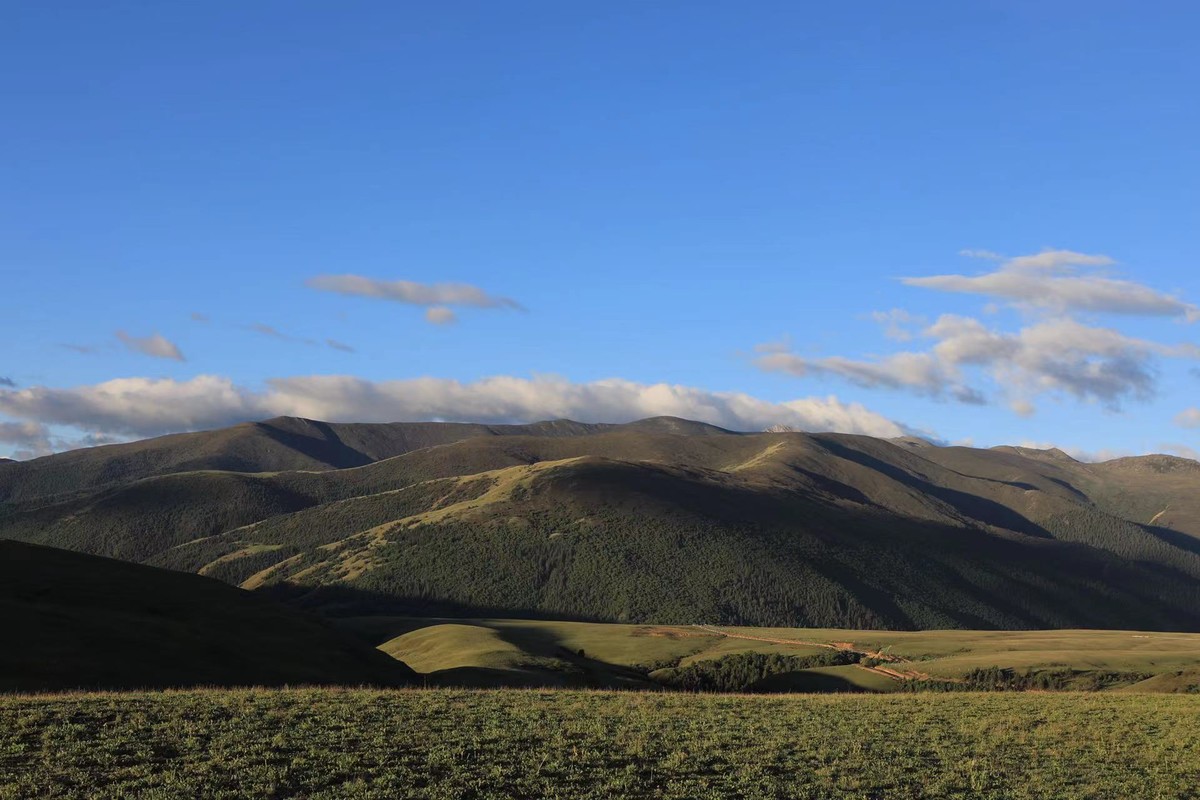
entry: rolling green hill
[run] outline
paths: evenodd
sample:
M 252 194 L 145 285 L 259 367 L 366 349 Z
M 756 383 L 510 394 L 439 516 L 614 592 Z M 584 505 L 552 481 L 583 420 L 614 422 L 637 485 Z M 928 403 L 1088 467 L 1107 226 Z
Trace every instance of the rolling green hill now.
M 682 420 L 659 418 L 626 425 L 585 425 L 564 420 L 514 427 L 442 424 L 336 425 L 289 419 L 188 436 L 120 446 L 131 452 L 173 453 L 153 474 L 136 471 L 76 474 L 72 452 L 14 466 L 37 468 L 7 486 L 21 489 L 0 505 L 0 535 L 204 574 L 331 612 L 552 617 L 610 621 L 904 629 L 963 628 L 1019 629 L 1078 627 L 1200 631 L 1200 464 L 1163 455 L 1086 465 L 1056 451 L 938 447 L 921 440 L 791 432 L 740 434 Z M 259 471 L 191 468 L 203 448 L 212 464 L 233 453 Z M 285 429 L 305 442 L 276 451 L 263 445 Z M 307 459 L 300 469 L 280 469 L 286 459 Z M 52 494 L 34 487 L 75 487 Z
M 961 683 L 979 671 L 1006 670 L 1015 675 L 1071 675 L 1058 688 L 1100 688 L 1104 690 L 1200 693 L 1200 634 L 1088 630 L 1018 631 L 955 630 L 892 632 L 866 630 L 643 625 L 502 619 L 447 620 L 381 616 L 341 619 L 338 625 L 412 666 L 425 684 L 461 686 L 561 686 L 671 688 L 763 692 L 893 692 L 958 685 L 971 688 L 987 688 Z M 1109 685 L 1089 679 L 1106 675 Z
M 87 688 L 122 688 L 330 684 L 398 685 L 411 679 L 412 671 L 317 618 L 210 579 L 103 558 L 0 539 L 0 616 L 4 621 L 4 645 L 0 649 L 0 691 L 36 691 Z

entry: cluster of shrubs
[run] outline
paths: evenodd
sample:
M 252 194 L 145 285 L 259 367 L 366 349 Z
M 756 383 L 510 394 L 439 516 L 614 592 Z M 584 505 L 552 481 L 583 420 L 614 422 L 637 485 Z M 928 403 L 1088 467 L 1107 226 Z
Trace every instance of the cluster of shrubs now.
M 1100 671 L 1083 671 L 1066 668 L 1053 670 L 1027 671 L 1018 671 L 1012 668 L 988 667 L 974 669 L 967 673 L 961 681 L 915 680 L 903 682 L 903 690 L 912 692 L 923 691 L 947 692 L 958 691 L 1098 691 L 1115 686 L 1133 683 L 1148 678 L 1149 674 L 1130 672 Z
M 725 692 L 749 692 L 755 690 L 755 685 L 768 676 L 818 667 L 837 666 L 855 663 L 858 658 L 856 654 L 843 651 L 830 651 L 807 656 L 757 653 L 742 653 L 709 660 L 702 660 L 686 666 L 663 671 L 654 675 L 655 680 L 671 688 L 686 691 Z

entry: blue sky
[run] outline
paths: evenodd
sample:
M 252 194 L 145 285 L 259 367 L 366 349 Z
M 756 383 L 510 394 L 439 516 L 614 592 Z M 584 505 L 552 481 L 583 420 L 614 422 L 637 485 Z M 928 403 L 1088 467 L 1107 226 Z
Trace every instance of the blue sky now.
M 1046 443 L 1098 455 L 1198 448 L 1197 211 L 1200 207 L 1200 73 L 1193 45 L 1200 14 L 1191 4 L 1032 2 L 817 5 L 789 3 L 55 3 L 6 3 L 0 28 L 0 87 L 7 102 L 0 137 L 0 453 L 25 457 L 71 446 L 214 426 L 283 413 L 338 419 L 529 419 L 556 415 L 611 422 L 669 412 L 751 430 L 771 423 L 892 435 L 911 431 L 974 444 Z

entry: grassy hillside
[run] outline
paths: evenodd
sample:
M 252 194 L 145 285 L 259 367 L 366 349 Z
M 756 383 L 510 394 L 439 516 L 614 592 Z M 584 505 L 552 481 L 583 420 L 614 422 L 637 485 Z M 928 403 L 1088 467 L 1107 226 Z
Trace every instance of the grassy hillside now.
M 217 685 L 350 684 L 395 685 L 413 676 L 411 670 L 308 615 L 211 579 L 0 539 L 0 616 L 4 621 L 4 645 L 0 650 L 0 691 L 36 691 L 52 689 Z
M 367 462 L 343 468 L 246 473 L 212 469 L 117 481 L 99 489 L 0 502 L 0 535 L 205 574 L 307 603 L 360 611 L 453 616 L 512 615 L 638 622 L 909 629 L 1088 627 L 1200 631 L 1200 465 L 1181 459 L 1153 456 L 1088 466 L 1055 451 L 937 447 L 915 440 L 888 441 L 861 436 L 790 433 L 738 434 L 682 420 L 658 419 L 620 426 L 591 426 L 562 421 L 525 426 L 479 426 L 432 423 L 332 426 L 300 420 L 271 421 L 262 426 L 308 438 L 290 448 L 331 467 L 342 463 L 311 443 L 336 440 Z M 242 441 L 232 451 L 271 439 L 261 430 L 240 426 L 217 434 Z M 388 448 L 406 451 L 379 461 Z M 143 444 L 162 451 L 165 439 Z
M 527 620 L 479 619 L 457 621 L 396 617 L 362 617 L 337 620 L 343 628 L 403 660 L 422 674 L 422 681 L 461 686 L 565 686 L 732 689 L 755 691 L 855 691 L 886 692 L 933 688 L 932 683 L 962 681 L 975 671 L 997 668 L 1018 674 L 1072 672 L 1078 679 L 1063 684 L 1083 689 L 1089 676 L 1108 674 L 1110 687 L 1155 691 L 1200 691 L 1200 634 L 1085 630 L 1029 631 L 961 631 L 882 632 L 866 630 L 639 625 Z M 689 679 L 732 670 L 750 675 L 757 669 L 760 673 L 735 684 Z M 760 663 L 738 663 L 753 655 Z
M 1019 628 L 1080 626 L 1195 630 L 1200 622 L 1200 586 L 1194 578 L 1197 555 L 1182 548 L 1162 554 L 1163 570 L 1104 546 L 1106 529 L 1096 525 L 1091 544 L 1045 532 L 1024 534 L 966 521 L 925 494 L 901 494 L 900 502 L 928 502 L 924 519 L 857 502 L 840 502 L 828 492 L 771 487 L 761 475 L 709 471 L 647 462 L 624 462 L 588 457 L 509 468 L 491 476 L 492 488 L 478 497 L 386 519 L 386 506 L 352 536 L 342 524 L 313 525 L 301 535 L 275 520 L 201 543 L 210 555 L 239 550 L 249 543 L 280 545 L 273 570 L 260 560 L 226 567 L 229 580 L 311 585 L 338 584 L 358 591 L 367 603 L 394 597 L 414 613 L 449 613 L 462 608 L 488 613 L 670 623 L 707 620 L 725 623 L 880 628 Z M 167 555 L 161 563 L 182 565 L 192 546 L 184 545 Z M 1078 514 L 1126 524 L 1083 507 Z M 1130 536 L 1114 540 L 1112 548 L 1129 546 Z M 1148 542 L 1170 546 L 1142 531 Z
M 504 798 L 529 797 L 967 798 L 1194 798 L 1200 738 L 1200 696 L 976 694 L 861 696 L 739 696 L 580 692 L 403 690 L 399 691 L 293 690 L 80 695 L 0 699 L 0 797 L 46 796 L 50 786 L 61 796 L 118 797 Z

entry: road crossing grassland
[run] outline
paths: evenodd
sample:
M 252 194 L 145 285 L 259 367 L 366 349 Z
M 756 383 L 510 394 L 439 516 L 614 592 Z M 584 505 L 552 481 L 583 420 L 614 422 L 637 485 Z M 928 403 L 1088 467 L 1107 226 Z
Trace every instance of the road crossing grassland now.
M 0 797 L 261 797 L 364 798 L 551 797 L 570 798 L 651 797 L 1043 798 L 1197 798 L 1200 772 L 1200 696 L 1055 693 L 747 696 L 623 692 L 303 689 L 213 691 L 0 697 Z

